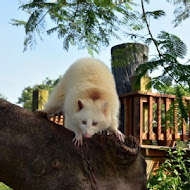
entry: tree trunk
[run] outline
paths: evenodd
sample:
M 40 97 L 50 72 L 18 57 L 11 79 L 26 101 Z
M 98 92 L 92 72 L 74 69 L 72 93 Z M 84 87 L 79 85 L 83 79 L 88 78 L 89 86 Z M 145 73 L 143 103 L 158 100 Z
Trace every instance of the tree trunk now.
M 103 136 L 99 134 L 94 135 L 91 139 L 84 140 L 84 147 L 75 147 L 72 142 L 74 133 L 36 114 L 8 102 L 4 100 L 0 99 L 0 180 L 16 190 L 103 190 L 142 190 L 146 189 L 146 164 L 144 159 L 141 155 L 139 146 L 134 138 L 127 137 L 124 144 L 118 142 L 115 136 Z
M 119 95 L 132 91 L 131 81 L 131 77 L 135 76 L 136 74 L 136 70 L 139 66 L 139 65 L 144 63 L 148 61 L 148 55 L 149 49 L 147 45 L 145 45 L 138 43 L 125 43 L 112 47 L 111 51 L 112 59 L 112 71 L 115 78 L 117 91 Z

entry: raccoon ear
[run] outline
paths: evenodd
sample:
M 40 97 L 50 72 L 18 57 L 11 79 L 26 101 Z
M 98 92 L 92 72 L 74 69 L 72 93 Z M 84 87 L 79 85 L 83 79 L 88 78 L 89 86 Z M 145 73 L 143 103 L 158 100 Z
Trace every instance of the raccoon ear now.
M 84 103 L 83 105 L 82 100 L 79 99 L 78 102 L 78 107 L 79 111 L 84 108 Z

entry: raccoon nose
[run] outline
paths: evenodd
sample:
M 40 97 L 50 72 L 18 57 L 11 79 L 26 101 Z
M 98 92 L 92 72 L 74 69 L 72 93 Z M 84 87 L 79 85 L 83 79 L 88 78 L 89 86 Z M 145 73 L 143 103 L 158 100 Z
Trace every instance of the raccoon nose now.
M 88 139 L 92 137 L 91 136 L 89 133 L 85 133 L 84 135 L 83 133 L 84 138 Z

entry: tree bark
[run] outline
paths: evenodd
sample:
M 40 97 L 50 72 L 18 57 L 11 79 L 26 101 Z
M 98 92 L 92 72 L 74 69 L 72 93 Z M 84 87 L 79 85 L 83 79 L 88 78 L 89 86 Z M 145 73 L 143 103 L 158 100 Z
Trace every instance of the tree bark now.
M 148 57 L 149 49 L 147 45 L 145 45 L 138 43 L 125 43 L 123 44 L 117 45 L 113 47 L 112 47 L 111 51 L 112 59 L 112 71 L 115 78 L 116 86 L 118 94 L 120 95 L 124 93 L 130 92 L 132 91 L 131 78 L 132 77 L 136 75 L 136 70 L 139 66 L 139 65 L 144 63 L 148 61 Z
M 126 190 L 142 190 L 146 189 L 146 164 L 144 159 L 141 155 L 139 146 L 133 137 L 126 137 L 125 144 L 118 142 L 115 136 L 109 136 L 97 134 L 90 139 L 84 140 L 84 145 L 80 148 L 73 145 L 72 141 L 74 133 L 36 114 L 8 102 L 4 100 L 0 99 L 0 181 L 4 182 L 15 190 Z

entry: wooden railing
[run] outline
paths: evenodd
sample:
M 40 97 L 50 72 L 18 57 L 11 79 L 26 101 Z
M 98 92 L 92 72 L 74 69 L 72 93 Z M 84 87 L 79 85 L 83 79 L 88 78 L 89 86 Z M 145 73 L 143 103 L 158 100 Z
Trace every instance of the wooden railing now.
M 181 118 L 179 113 L 179 109 L 175 101 L 177 96 L 171 95 L 160 94 L 147 92 L 136 91 L 134 92 L 127 93 L 120 96 L 121 106 L 121 119 L 120 123 L 121 125 L 121 129 L 124 133 L 127 136 L 131 135 L 136 137 L 139 141 L 141 145 L 154 145 L 171 147 L 175 146 L 175 141 L 178 140 L 184 141 L 188 141 L 190 137 L 190 108 L 189 111 L 189 118 L 188 122 Z M 50 120 L 60 125 L 64 125 L 64 120 L 63 115 L 58 115 L 56 116 L 50 119 Z M 190 105 L 190 97 L 185 97 L 185 102 Z
M 188 122 L 181 118 L 180 119 L 180 114 L 179 109 L 176 103 L 176 96 L 172 95 L 168 95 L 151 93 L 147 92 L 136 91 L 130 93 L 124 94 L 120 96 L 121 104 L 121 122 L 124 126 L 123 128 L 125 136 L 131 135 L 136 137 L 139 141 L 141 145 L 146 144 L 151 144 L 174 147 L 176 140 L 188 141 L 190 137 L 190 109 L 189 112 L 189 117 Z M 185 97 L 184 99 L 186 104 L 190 105 L 190 97 Z

